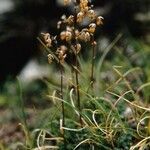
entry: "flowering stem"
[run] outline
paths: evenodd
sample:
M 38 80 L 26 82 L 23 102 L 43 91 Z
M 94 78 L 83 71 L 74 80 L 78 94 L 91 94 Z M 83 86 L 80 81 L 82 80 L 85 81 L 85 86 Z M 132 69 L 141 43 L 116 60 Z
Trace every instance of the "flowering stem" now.
M 61 81 L 60 90 L 60 97 L 63 101 L 63 67 L 60 61 L 59 60 L 60 72 L 60 83 Z M 64 102 L 62 101 L 61 103 L 62 107 L 61 105 L 62 109 L 62 127 L 66 126 L 65 125 L 65 113 L 64 106 Z M 64 140 L 64 144 L 65 142 L 64 131 L 63 129 L 62 133 Z
M 91 86 L 93 88 L 93 84 L 94 84 L 94 63 L 95 63 L 95 46 L 93 41 L 93 47 L 92 47 L 92 65 L 91 65 L 91 77 L 90 77 L 90 80 L 91 80 Z M 94 40 L 93 40 L 94 41 Z
M 80 112 L 81 112 L 80 99 L 79 87 L 79 83 L 78 70 L 78 62 L 77 57 L 78 55 L 76 51 L 75 58 L 75 66 L 76 64 L 75 72 L 76 86 L 77 100 L 77 104 L 79 111 Z M 81 114 L 79 114 L 79 119 L 81 127 L 82 127 L 82 121 Z
M 75 54 L 75 73 L 76 87 L 77 102 L 77 106 L 80 113 L 81 113 L 81 104 L 80 99 L 79 86 L 79 82 L 78 69 L 79 69 L 78 64 L 78 51 L 76 47 Z M 79 4 L 79 0 L 77 1 L 75 1 L 75 6 L 74 21 L 74 28 L 77 28 L 77 10 L 76 6 Z M 79 119 L 80 125 L 82 128 L 82 119 L 81 114 L 79 114 Z M 77 46 L 78 41 L 77 43 L 77 39 L 75 39 L 75 43 Z M 75 29 L 74 31 L 74 36 L 75 34 Z

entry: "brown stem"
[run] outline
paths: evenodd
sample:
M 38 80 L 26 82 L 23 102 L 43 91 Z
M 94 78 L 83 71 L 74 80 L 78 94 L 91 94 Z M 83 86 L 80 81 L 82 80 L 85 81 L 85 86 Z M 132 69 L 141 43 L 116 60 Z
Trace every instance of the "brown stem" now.
M 75 58 L 75 67 L 76 65 L 75 72 L 76 86 L 77 100 L 77 104 L 79 111 L 80 112 L 81 112 L 80 98 L 79 87 L 79 83 L 78 70 L 78 62 L 77 57 L 78 55 L 76 51 Z M 80 113 L 79 117 L 79 119 L 81 127 L 82 127 L 82 118 Z
M 93 89 L 94 79 L 94 71 L 95 57 L 95 51 L 94 38 L 92 44 L 93 44 L 92 51 L 92 59 L 91 72 L 90 83 L 91 81 L 91 86 Z
M 63 67 L 61 63 L 60 62 L 59 60 L 60 72 L 60 81 L 61 79 L 60 83 L 61 81 L 60 90 L 60 97 L 63 101 Z M 62 100 L 61 104 L 62 110 L 62 125 L 64 128 L 65 124 L 65 112 L 64 107 L 64 103 Z M 64 139 L 64 143 L 65 145 L 65 140 L 64 129 L 62 132 L 62 135 Z
M 81 113 L 81 104 L 80 99 L 79 86 L 79 82 L 78 69 L 79 69 L 78 64 L 78 55 L 77 48 L 74 53 L 75 55 L 75 68 L 74 66 L 75 74 L 76 86 L 76 90 L 77 102 L 77 106 L 80 113 Z M 77 21 L 76 23 L 77 17 L 77 10 L 76 5 L 78 5 L 79 1 L 76 1 L 75 3 L 75 7 L 74 22 L 74 29 L 78 28 L 77 27 Z M 82 128 L 82 119 L 81 114 L 79 114 L 79 119 L 80 125 Z M 77 46 L 77 40 L 75 37 L 75 43 Z M 75 29 L 74 31 L 74 36 L 75 34 Z

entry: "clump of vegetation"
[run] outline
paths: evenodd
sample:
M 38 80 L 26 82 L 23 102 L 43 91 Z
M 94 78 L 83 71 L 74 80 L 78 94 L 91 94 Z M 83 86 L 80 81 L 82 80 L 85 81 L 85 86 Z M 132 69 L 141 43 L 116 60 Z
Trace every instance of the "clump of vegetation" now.
M 105 50 L 102 55 L 98 58 L 96 51 L 98 45 L 94 37 L 97 28 L 103 24 L 103 17 L 97 15 L 92 6 L 88 0 L 78 0 L 74 1 L 68 0 L 64 0 L 64 5 L 74 4 L 74 11 L 73 15 L 63 15 L 57 25 L 59 33 L 58 35 L 52 35 L 48 33 L 42 33 L 41 38 L 37 38 L 47 51 L 48 63 L 50 64 L 55 63 L 55 70 L 51 71 L 53 83 L 46 79 L 44 81 L 48 89 L 48 94 L 45 96 L 52 104 L 51 108 L 38 117 L 36 127 L 31 132 L 25 120 L 21 125 L 25 133 L 26 139 L 26 144 L 21 148 L 24 149 L 44 150 L 49 149 L 75 149 L 87 149 L 122 150 L 150 149 L 150 119 L 149 98 L 146 93 L 149 83 L 142 84 L 144 76 L 141 67 L 133 67 L 116 44 L 120 40 L 121 36 L 119 34 L 116 38 Z M 108 52 L 114 47 L 116 57 L 113 57 L 111 61 L 104 61 Z M 88 57 L 89 54 L 89 59 L 83 60 L 82 51 L 86 51 Z M 84 22 L 87 22 L 87 27 L 83 26 Z

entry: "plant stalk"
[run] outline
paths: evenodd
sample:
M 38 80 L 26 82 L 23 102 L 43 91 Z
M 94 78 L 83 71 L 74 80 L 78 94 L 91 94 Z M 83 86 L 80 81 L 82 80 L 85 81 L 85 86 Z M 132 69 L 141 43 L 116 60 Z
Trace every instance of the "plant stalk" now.
M 77 102 L 77 104 L 79 112 L 81 112 L 81 104 L 80 99 L 79 86 L 79 82 L 78 69 L 78 60 L 77 59 L 78 55 L 76 51 L 75 58 L 75 67 L 76 65 L 75 72 L 76 86 Z M 82 128 L 82 118 L 80 113 L 79 115 L 79 121 Z
M 79 114 L 79 118 L 80 126 L 82 127 L 83 126 L 81 114 L 81 106 L 80 97 L 79 86 L 79 82 L 78 69 L 79 71 L 78 62 L 78 55 L 77 48 L 74 53 L 75 53 L 75 68 L 74 66 L 75 74 L 76 86 L 76 90 L 77 102 L 77 106 L 80 113 Z M 76 23 L 77 17 L 77 8 L 76 7 L 79 3 L 79 1 L 75 1 L 75 7 L 74 22 L 74 28 L 78 27 L 77 26 L 77 21 Z M 75 44 L 77 44 L 77 39 L 75 39 Z M 74 31 L 74 36 L 75 34 L 75 29 Z
M 60 81 L 61 85 L 60 86 L 60 97 L 63 101 L 63 67 L 60 61 L 59 60 L 60 72 Z M 64 128 L 65 124 L 65 112 L 64 107 L 64 103 L 62 100 L 61 104 L 62 110 L 62 125 Z M 62 135 L 64 139 L 64 146 L 65 144 L 65 134 L 63 129 L 62 134 Z
M 95 57 L 95 50 L 94 39 L 93 41 L 92 44 L 93 42 L 92 53 L 92 61 L 91 70 L 90 83 L 93 90 L 94 80 L 94 71 Z

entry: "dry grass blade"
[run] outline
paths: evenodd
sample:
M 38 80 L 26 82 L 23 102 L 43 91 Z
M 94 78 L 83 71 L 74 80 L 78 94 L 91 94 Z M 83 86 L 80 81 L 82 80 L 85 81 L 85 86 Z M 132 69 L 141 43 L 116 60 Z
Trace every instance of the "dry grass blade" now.
M 137 108 L 148 111 L 149 112 L 150 112 L 150 108 L 147 108 L 142 106 L 129 101 L 130 100 L 125 99 L 127 98 L 122 97 L 123 100 L 129 104 Z M 121 96 L 113 92 L 107 91 L 108 93 L 118 97 L 118 98 L 121 97 Z M 132 93 L 134 91 L 131 90 L 130 92 Z

